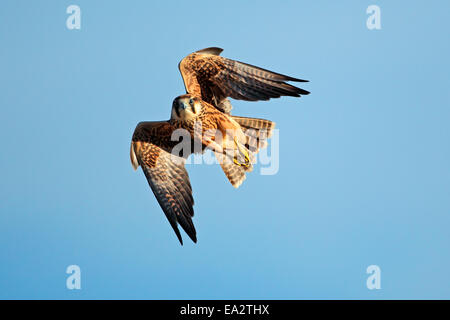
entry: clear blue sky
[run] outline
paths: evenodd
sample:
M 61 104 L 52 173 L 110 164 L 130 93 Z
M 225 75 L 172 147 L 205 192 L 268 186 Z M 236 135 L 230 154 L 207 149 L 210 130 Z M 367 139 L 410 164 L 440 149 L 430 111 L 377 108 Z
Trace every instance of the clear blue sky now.
M 206 299 L 251 298 L 284 299 L 314 298 L 367 299 L 415 298 L 450 298 L 450 183 L 449 2 L 373 1 L 285 1 L 172 2 L 156 4 L 145 1 L 76 1 L 3 1 L 0 10 L 0 140 L 0 298 L 58 299 Z M 234 114 L 263 117 L 275 121 L 280 131 L 280 170 L 276 176 L 263 176 L 253 172 L 238 191 L 232 188 L 218 166 L 188 166 L 194 191 L 198 244 L 193 244 L 184 233 L 185 245 L 180 246 L 141 172 L 133 172 L 129 159 L 129 144 L 132 133 L 139 120 L 168 120 L 172 99 L 184 91 L 176 64 L 188 53 L 209 46 L 223 47 L 225 56 L 312 81 L 303 87 L 313 93 L 301 99 L 287 98 L 258 103 L 234 101 Z M 73 264 L 81 266 L 82 290 L 66 290 L 66 267 Z M 374 263 L 382 268 L 381 290 L 366 289 L 366 267 Z M 66 8 L 73 3 L 81 7 L 81 30 L 66 29 Z M 366 8 L 372 4 L 380 5 L 382 30 L 368 30 Z

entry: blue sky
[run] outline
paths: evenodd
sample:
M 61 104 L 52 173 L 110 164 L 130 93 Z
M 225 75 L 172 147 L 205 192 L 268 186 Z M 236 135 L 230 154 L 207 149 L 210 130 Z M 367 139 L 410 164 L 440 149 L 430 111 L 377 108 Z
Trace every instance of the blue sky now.
M 450 298 L 450 148 L 449 40 L 448 0 L 424 3 L 400 1 L 286 1 L 278 4 L 272 1 L 180 2 L 150 3 L 146 1 L 3 1 L 0 16 L 0 119 L 1 156 L 0 161 L 0 299 L 275 299 L 413 299 Z M 234 101 L 234 114 L 272 119 L 280 130 L 280 171 L 271 177 L 252 173 L 238 190 L 232 188 L 218 166 L 188 166 L 196 202 L 194 222 L 198 232 L 198 244 L 193 244 L 184 233 L 185 245 L 180 246 L 141 172 L 132 171 L 128 154 L 131 135 L 139 120 L 168 120 L 172 99 L 184 91 L 177 67 L 179 60 L 190 52 L 209 46 L 223 47 L 225 56 L 312 81 L 302 86 L 313 93 L 301 99 L 287 98 L 257 103 Z M 82 290 L 66 289 L 66 267 L 74 264 L 81 267 Z M 81 30 L 66 29 L 66 8 L 73 3 L 81 7 Z M 381 30 L 366 29 L 366 8 L 373 3 L 381 7 Z M 381 290 L 366 289 L 366 268 L 373 263 L 381 268 Z

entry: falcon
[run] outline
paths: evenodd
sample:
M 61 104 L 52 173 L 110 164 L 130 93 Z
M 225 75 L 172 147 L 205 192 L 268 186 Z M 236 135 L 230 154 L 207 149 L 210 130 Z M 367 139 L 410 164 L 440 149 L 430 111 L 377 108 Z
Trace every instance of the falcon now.
M 245 179 L 247 172 L 251 172 L 257 151 L 265 147 L 275 125 L 272 121 L 263 119 L 232 116 L 230 98 L 249 101 L 267 100 L 284 96 L 299 97 L 310 93 L 286 82 L 304 82 L 308 81 L 287 76 L 241 62 L 221 57 L 222 49 L 213 47 L 191 53 L 178 64 L 184 83 L 186 93 L 173 100 L 170 120 L 163 121 L 140 122 L 135 129 L 131 142 L 130 157 L 133 168 L 141 167 L 156 198 L 181 244 L 183 240 L 177 225 L 180 225 L 193 242 L 197 242 L 196 232 L 192 219 L 194 215 L 192 189 L 185 166 L 186 158 L 193 153 L 203 153 L 208 149 L 212 150 L 230 183 L 237 189 Z

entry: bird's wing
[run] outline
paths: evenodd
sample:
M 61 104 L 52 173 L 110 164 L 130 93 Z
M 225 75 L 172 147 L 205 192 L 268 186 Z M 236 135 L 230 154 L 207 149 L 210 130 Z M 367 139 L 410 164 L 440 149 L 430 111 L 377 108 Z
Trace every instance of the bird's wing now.
M 141 122 L 137 126 L 133 135 L 131 146 L 130 155 L 131 161 L 134 169 L 141 166 L 150 186 L 160 205 L 176 234 L 181 244 L 183 244 L 181 235 L 177 225 L 180 224 L 191 239 L 196 243 L 196 231 L 192 221 L 194 213 L 193 207 L 194 203 L 191 186 L 188 174 L 185 168 L 185 159 L 171 155 L 170 151 L 173 147 L 173 143 L 170 138 L 174 128 L 167 122 Z
M 193 94 L 201 97 L 205 101 L 212 104 L 222 111 L 228 111 L 222 109 L 232 109 L 227 98 L 230 97 L 234 99 L 251 101 L 266 100 L 283 96 L 289 96 L 298 97 L 309 94 L 309 92 L 287 83 L 287 81 L 300 82 L 307 82 L 307 80 L 298 79 L 277 73 L 248 64 L 219 56 L 223 50 L 219 48 L 207 48 L 193 53 L 185 57 L 179 64 L 179 69 L 181 73 L 187 93 Z

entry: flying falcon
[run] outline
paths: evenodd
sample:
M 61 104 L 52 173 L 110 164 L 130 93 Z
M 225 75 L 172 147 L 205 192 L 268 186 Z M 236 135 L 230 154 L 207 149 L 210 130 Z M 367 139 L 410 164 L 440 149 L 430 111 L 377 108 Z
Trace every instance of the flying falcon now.
M 190 54 L 179 63 L 179 67 L 187 93 L 174 99 L 170 119 L 165 121 L 142 122 L 137 125 L 132 138 L 130 157 L 134 170 L 141 166 L 152 190 L 181 244 L 183 241 L 178 227 L 178 223 L 193 241 L 197 242 L 196 231 L 192 221 L 194 200 L 188 174 L 185 167 L 185 160 L 191 153 L 201 153 L 208 149 L 213 151 L 230 183 L 237 188 L 245 180 L 245 173 L 251 171 L 256 153 L 267 145 L 267 141 L 275 125 L 270 120 L 232 116 L 230 112 L 232 107 L 228 98 L 250 101 L 267 100 L 284 96 L 299 97 L 310 93 L 285 82 L 289 81 L 302 82 L 308 81 L 290 77 L 244 63 L 218 56 L 223 50 L 219 48 L 207 48 Z M 185 133 L 184 137 L 189 147 L 180 149 L 180 140 L 173 138 L 178 129 Z

